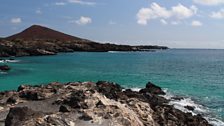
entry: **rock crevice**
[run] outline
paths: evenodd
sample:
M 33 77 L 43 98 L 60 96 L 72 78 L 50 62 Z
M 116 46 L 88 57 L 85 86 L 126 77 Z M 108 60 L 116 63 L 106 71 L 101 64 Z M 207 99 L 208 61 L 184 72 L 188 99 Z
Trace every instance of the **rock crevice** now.
M 143 90 L 142 88 L 139 92 L 128 89 L 123 89 L 119 84 L 104 81 L 100 81 L 96 83 L 88 82 L 80 83 L 82 82 L 73 82 L 64 84 L 58 83 L 51 83 L 47 85 L 33 86 L 23 85 L 19 87 L 17 91 L 9 91 L 0 93 L 0 118 L 6 126 L 47 126 L 51 125 L 64 126 L 105 126 L 112 126 L 110 125 L 119 126 L 211 126 L 201 115 L 193 115 L 190 113 L 185 113 L 167 104 L 169 101 L 160 96 L 165 94 L 161 88 L 149 82 Z

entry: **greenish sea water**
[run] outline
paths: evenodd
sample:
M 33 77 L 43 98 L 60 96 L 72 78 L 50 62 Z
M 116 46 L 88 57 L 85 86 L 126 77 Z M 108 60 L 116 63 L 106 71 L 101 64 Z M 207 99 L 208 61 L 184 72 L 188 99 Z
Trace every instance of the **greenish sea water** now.
M 0 91 L 7 90 L 17 89 L 18 85 L 23 84 L 39 84 L 57 81 L 61 82 L 78 81 L 93 81 L 104 80 L 116 82 L 127 88 L 143 88 L 147 82 L 150 81 L 160 86 L 165 89 L 171 94 L 180 95 L 187 98 L 180 104 L 188 104 L 186 102 L 193 104 L 197 104 L 199 108 L 203 110 L 210 117 L 214 117 L 224 121 L 224 50 L 208 50 L 186 49 L 169 49 L 171 50 L 166 50 L 154 52 L 115 52 L 101 53 L 85 52 L 65 53 L 61 53 L 55 56 L 22 57 L 14 58 L 20 62 L 16 62 L 6 63 L 13 69 L 6 73 L 2 72 L 0 74 Z M 221 121 L 218 125 L 224 125 Z M 188 98 L 191 100 L 186 100 Z

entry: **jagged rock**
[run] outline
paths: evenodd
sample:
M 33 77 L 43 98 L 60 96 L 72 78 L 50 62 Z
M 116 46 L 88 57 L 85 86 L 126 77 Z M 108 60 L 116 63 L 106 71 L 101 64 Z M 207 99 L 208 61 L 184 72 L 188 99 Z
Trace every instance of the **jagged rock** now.
M 187 106 L 189 105 L 183 107 L 187 109 L 191 111 L 192 111 L 196 108 L 192 106 Z
M 17 101 L 17 97 L 13 96 L 12 96 L 8 98 L 6 102 L 8 104 L 15 104 Z
M 23 126 L 22 122 L 26 122 L 25 121 L 33 118 L 34 119 L 43 115 L 42 113 L 36 112 L 32 110 L 27 107 L 14 107 L 16 108 L 11 108 L 8 115 L 7 116 L 5 122 L 5 126 Z
M 85 121 L 89 121 L 93 119 L 92 117 L 85 113 L 83 115 L 78 118 Z
M 144 93 L 148 92 L 152 94 L 161 95 L 165 95 L 165 93 L 161 88 L 150 82 L 149 81 L 146 85 L 146 88 L 142 89 L 138 92 L 143 93 Z
M 119 85 L 118 84 L 104 81 L 99 81 L 96 83 L 97 87 L 96 87 L 98 91 L 99 92 L 103 94 L 108 98 L 112 99 L 116 99 L 114 100 L 118 99 L 118 93 L 122 91 L 122 87 Z
M 71 108 L 67 106 L 63 105 L 61 105 L 59 109 L 59 112 L 70 112 L 71 110 Z
M 100 99 L 99 101 L 96 105 L 97 108 L 105 108 L 106 107 L 102 102 Z
M 128 89 L 124 90 L 118 84 L 104 81 L 100 81 L 96 83 L 88 82 L 82 83 L 78 82 L 62 84 L 57 82 L 46 85 L 34 86 L 27 86 L 23 85 L 18 88 L 18 91 L 12 91 L 0 93 L 0 100 L 2 108 L 0 107 L 1 114 L 6 113 L 7 116 L 5 120 L 6 126 L 48 126 L 52 125 L 65 126 L 79 125 L 88 126 L 94 125 L 96 126 L 109 125 L 124 126 L 128 125 L 133 126 L 211 126 L 201 115 L 193 115 L 190 113 L 185 113 L 168 104 L 169 101 L 158 94 L 163 94 L 158 86 L 153 85 L 149 82 L 143 90 L 139 92 Z M 7 112 L 10 106 L 12 107 L 7 115 Z M 8 102 L 9 104 L 4 104 Z
M 23 90 L 27 88 L 27 86 L 25 85 L 20 85 L 17 89 L 18 92 Z
M 64 99 L 63 103 L 70 106 L 70 107 L 75 108 L 81 108 L 85 109 L 88 108 L 88 107 L 84 101 L 85 100 L 85 96 L 83 91 L 73 91 L 70 96 L 69 98 L 65 99 Z
M 185 98 L 178 96 L 174 96 L 176 97 L 171 97 L 172 100 L 178 100 L 179 101 L 184 99 Z
M 28 90 L 20 92 L 19 97 L 24 98 L 28 100 L 41 100 L 45 99 L 45 97 L 43 93 L 38 91 L 32 90 Z

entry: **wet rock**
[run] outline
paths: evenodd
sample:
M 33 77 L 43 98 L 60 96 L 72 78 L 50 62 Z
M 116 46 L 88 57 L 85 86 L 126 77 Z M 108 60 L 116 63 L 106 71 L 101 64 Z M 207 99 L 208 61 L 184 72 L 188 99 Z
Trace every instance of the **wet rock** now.
M 171 97 L 172 100 L 178 100 L 179 101 L 184 99 L 185 98 L 178 96 L 174 96 L 176 97 Z
M 183 107 L 191 111 L 194 111 L 195 107 L 191 106 L 187 106 L 189 105 Z
M 0 66 L 0 71 L 9 71 L 11 68 L 7 65 L 4 65 Z
M 147 93 L 148 92 L 152 94 L 161 95 L 165 95 L 165 92 L 158 86 L 157 86 L 154 84 L 150 82 L 149 81 L 146 85 L 146 88 L 140 90 L 139 92 L 142 93 Z

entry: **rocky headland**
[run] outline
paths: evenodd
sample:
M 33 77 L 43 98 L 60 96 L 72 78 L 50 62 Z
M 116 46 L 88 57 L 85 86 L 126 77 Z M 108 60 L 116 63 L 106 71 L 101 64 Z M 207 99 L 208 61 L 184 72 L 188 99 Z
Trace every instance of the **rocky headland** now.
M 30 27 L 21 32 L 11 36 L 4 38 L 0 38 L 0 57 L 19 56 L 31 56 L 50 55 L 54 55 L 60 52 L 73 52 L 77 51 L 96 52 L 118 51 L 151 51 L 157 49 L 168 49 L 167 47 L 163 46 L 140 46 L 120 45 L 105 43 L 106 44 L 95 42 L 90 40 L 84 39 L 66 34 L 49 28 L 37 25 L 34 25 Z
M 18 87 L 17 91 L 6 91 L 0 93 L 0 125 L 11 126 L 50 126 L 54 125 L 59 126 L 211 126 L 201 115 L 193 115 L 190 113 L 185 113 L 167 104 L 170 101 L 161 96 L 166 94 L 161 88 L 151 83 L 147 83 L 145 88 L 144 88 L 139 91 L 133 91 L 130 89 L 123 89 L 119 84 L 104 81 L 100 81 L 96 83 L 90 82 L 82 82 L 58 83 L 56 82 L 45 85 L 30 86 L 28 85 L 22 85 Z

